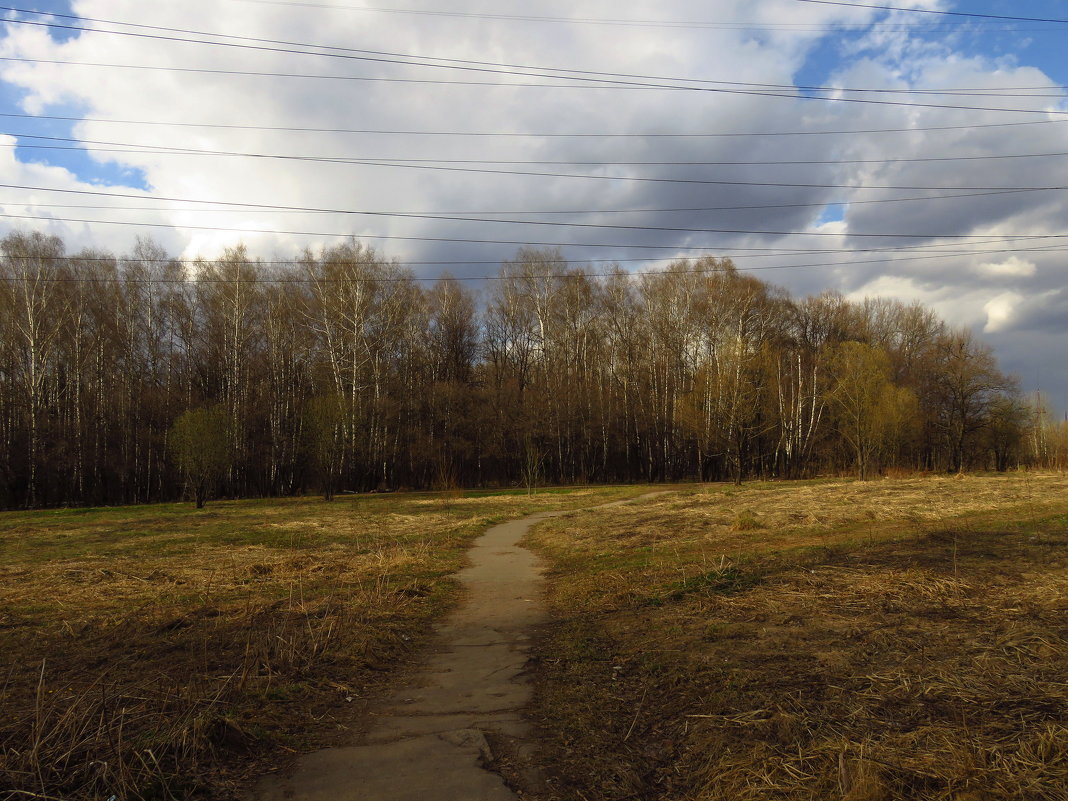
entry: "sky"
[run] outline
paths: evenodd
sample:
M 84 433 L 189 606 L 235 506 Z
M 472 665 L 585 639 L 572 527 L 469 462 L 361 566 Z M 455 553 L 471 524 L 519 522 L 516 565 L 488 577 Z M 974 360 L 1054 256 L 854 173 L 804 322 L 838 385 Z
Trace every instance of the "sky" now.
M 833 289 L 855 299 L 879 296 L 926 303 L 952 325 L 973 327 L 1028 392 L 1041 388 L 1056 406 L 1068 409 L 1068 287 L 1064 262 L 1068 239 L 1068 2 L 1064 0 L 889 0 L 866 3 L 813 0 L 637 0 L 624 4 L 607 0 L 50 0 L 0 9 L 0 235 L 16 229 L 60 234 L 72 253 L 85 247 L 128 253 L 140 238 L 152 238 L 174 256 L 211 258 L 242 242 L 260 259 L 286 258 L 355 237 L 425 278 L 490 276 L 523 245 L 559 246 L 570 261 L 599 270 L 616 261 L 628 270 L 654 270 L 679 257 L 730 256 L 740 268 L 801 296 Z

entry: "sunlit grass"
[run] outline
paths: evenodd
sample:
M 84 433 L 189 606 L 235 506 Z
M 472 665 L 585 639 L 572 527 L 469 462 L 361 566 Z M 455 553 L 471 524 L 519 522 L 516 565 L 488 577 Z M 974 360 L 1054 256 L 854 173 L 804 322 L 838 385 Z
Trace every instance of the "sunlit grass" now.
M 603 488 L 547 493 L 504 492 L 343 496 L 331 503 L 312 498 L 212 502 L 202 511 L 185 504 L 0 513 L 0 795 L 16 790 L 63 799 L 233 797 L 244 765 L 345 733 L 352 705 L 388 678 L 459 595 L 454 577 L 473 538 L 493 523 L 543 509 L 573 508 L 637 494 L 640 488 Z
M 540 526 L 530 539 L 553 564 L 551 597 L 555 621 L 543 642 L 536 713 L 548 740 L 546 759 L 554 774 L 555 798 L 754 801 L 758 799 L 871 801 L 921 798 L 936 801 L 1068 798 L 1068 689 L 1062 677 L 1068 673 L 1068 479 L 1059 475 L 1017 475 L 694 488 L 633 506 L 565 517 Z

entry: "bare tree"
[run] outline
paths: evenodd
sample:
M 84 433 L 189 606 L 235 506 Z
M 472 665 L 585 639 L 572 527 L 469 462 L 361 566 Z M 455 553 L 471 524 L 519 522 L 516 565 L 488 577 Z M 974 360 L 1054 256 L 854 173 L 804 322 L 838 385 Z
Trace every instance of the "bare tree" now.
M 187 267 L 147 241 L 119 260 L 104 251 L 65 255 L 62 241 L 37 234 L 11 234 L 0 247 L 0 505 L 128 501 L 176 497 L 192 479 L 176 449 L 182 438 L 171 431 L 189 409 L 223 413 L 228 492 L 245 495 L 293 493 L 316 482 L 328 497 L 339 487 L 437 486 L 698 478 L 742 480 L 750 476 L 801 476 L 817 467 L 855 467 L 865 477 L 891 464 L 956 468 L 993 463 L 1001 470 L 1020 458 L 1059 464 L 1061 428 L 1030 410 L 1022 423 L 1012 381 L 1002 376 L 990 351 L 967 332 L 948 331 L 929 309 L 883 299 L 852 303 L 833 293 L 796 301 L 723 259 L 680 260 L 662 271 L 634 276 L 616 267 L 603 277 L 568 264 L 558 250 L 522 249 L 506 264 L 483 305 L 457 281 L 445 279 L 426 290 L 399 264 L 354 241 L 269 268 L 239 247 Z
M 995 403 L 1007 392 L 1015 391 L 1015 382 L 1000 372 L 989 346 L 976 341 L 970 330 L 962 329 L 946 333 L 938 342 L 939 367 L 936 382 L 940 402 L 938 421 L 949 446 L 949 469 L 960 472 L 964 470 L 969 446 L 976 433 L 989 424 Z
M 54 368 L 53 360 L 70 302 L 63 283 L 67 267 L 62 259 L 65 250 L 59 237 L 48 237 L 38 233 L 26 234 L 15 233 L 0 242 L 2 280 L 0 284 L 0 312 L 10 327 L 9 336 L 5 337 L 8 366 L 25 403 L 26 459 L 26 506 L 35 506 L 39 501 L 39 475 L 41 464 L 43 414 L 47 384 Z

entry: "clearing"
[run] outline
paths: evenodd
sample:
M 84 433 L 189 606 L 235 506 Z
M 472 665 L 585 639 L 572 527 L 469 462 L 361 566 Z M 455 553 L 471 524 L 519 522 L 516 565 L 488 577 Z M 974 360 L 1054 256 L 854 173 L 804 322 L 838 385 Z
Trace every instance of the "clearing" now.
M 419 741 L 423 726 L 472 732 L 488 717 L 497 725 L 503 774 L 521 769 L 532 722 L 541 745 L 539 801 L 771 801 L 1008 801 L 1068 801 L 1068 478 L 1060 475 L 1013 475 L 674 487 L 669 494 L 610 509 L 591 508 L 651 491 L 649 487 L 548 491 L 531 498 L 520 492 L 346 497 L 329 504 L 309 499 L 215 503 L 200 513 L 185 505 L 8 513 L 0 517 L 0 798 L 233 798 L 283 756 L 360 742 Z M 511 551 L 528 515 L 559 512 L 525 537 L 549 567 L 548 616 L 534 640 L 534 695 L 525 719 L 515 713 L 526 698 L 484 679 L 453 688 L 464 703 L 427 716 L 441 686 L 464 673 L 450 662 L 465 645 L 500 647 L 504 677 L 524 668 L 527 618 L 500 605 L 498 622 L 458 603 L 478 596 L 483 555 Z M 476 764 L 482 741 L 461 737 L 451 743 Z M 458 648 L 431 647 L 433 627 L 459 608 L 438 630 Z M 526 601 L 530 587 L 513 587 L 512 600 Z M 477 692 L 491 699 L 487 707 L 467 703 Z

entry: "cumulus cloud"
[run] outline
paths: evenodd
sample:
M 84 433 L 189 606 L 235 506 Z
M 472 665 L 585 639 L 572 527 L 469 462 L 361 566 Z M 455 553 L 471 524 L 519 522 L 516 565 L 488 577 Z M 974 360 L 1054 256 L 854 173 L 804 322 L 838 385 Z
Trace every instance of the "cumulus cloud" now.
M 1004 292 L 989 300 L 983 307 L 987 319 L 983 330 L 988 333 L 1004 330 L 1010 327 L 1014 320 L 1017 308 L 1023 298 L 1016 292 Z
M 4 212 L 51 218 L 42 225 L 73 244 L 128 249 L 137 235 L 151 234 L 178 256 L 213 256 L 239 241 L 268 258 L 355 235 L 425 274 L 486 275 L 524 243 L 560 243 L 574 261 L 619 259 L 635 270 L 680 255 L 723 254 L 800 294 L 834 288 L 856 297 L 884 294 L 927 302 L 951 321 L 984 330 L 995 343 L 1035 321 L 1063 331 L 1059 240 L 1044 238 L 1062 233 L 1065 194 L 1041 188 L 1068 184 L 1068 158 L 1032 156 L 1064 150 L 1057 83 L 1021 55 L 990 55 L 969 46 L 967 28 L 932 35 L 916 15 L 779 0 L 727 0 L 706 11 L 684 0 L 583 4 L 546 3 L 540 15 L 573 21 L 503 20 L 498 4 L 471 2 L 459 16 L 248 2 L 143 3 L 138 0 L 74 0 L 73 11 L 81 17 L 157 26 L 158 40 L 89 32 L 54 39 L 41 27 L 9 26 L 0 55 L 35 60 L 2 62 L 0 79 L 18 90 L 25 113 L 78 116 L 69 133 L 101 168 L 131 170 L 144 181 L 112 188 L 134 198 L 103 199 L 3 190 Z M 8 147 L 0 155 L 2 183 L 72 189 L 95 186 L 92 176 L 28 163 Z M 662 84 L 683 76 L 689 89 L 641 88 L 511 74 L 531 66 L 635 76 L 622 81 Z M 856 93 L 854 87 L 898 91 L 938 87 L 988 90 L 984 95 Z M 840 87 L 837 102 L 808 99 L 790 88 L 800 82 Z M 215 46 L 191 43 L 182 29 L 214 31 Z M 157 227 L 65 222 L 59 218 L 144 223 Z M 410 12 L 439 11 L 434 0 L 411 0 Z M 313 43 L 335 49 L 296 54 L 303 48 L 271 42 Z M 463 69 L 411 65 L 411 54 Z M 783 87 L 765 91 L 729 83 L 741 81 Z M 917 0 L 916 8 L 947 8 L 945 1 Z M 9 134 L 35 130 L 9 119 Z M 666 24 L 620 25 L 620 17 Z M 1036 87 L 1025 92 L 998 93 L 998 87 Z
M 157 196 L 269 203 L 350 211 L 473 212 L 472 216 L 497 217 L 496 210 L 518 212 L 509 216 L 637 227 L 792 230 L 805 228 L 834 190 L 673 182 L 669 179 L 773 183 L 835 171 L 790 168 L 670 166 L 654 162 L 754 162 L 775 160 L 785 153 L 816 156 L 824 152 L 819 142 L 796 142 L 786 149 L 779 137 L 624 137 L 610 134 L 694 134 L 798 130 L 803 102 L 741 94 L 581 85 L 573 80 L 524 78 L 469 64 L 462 71 L 178 43 L 86 33 L 63 43 L 52 42 L 40 29 L 14 29 L 3 44 L 3 54 L 58 61 L 332 76 L 328 78 L 283 78 L 17 63 L 4 67 L 3 78 L 28 90 L 23 107 L 35 112 L 62 104 L 77 104 L 91 120 L 79 124 L 75 134 L 84 141 L 267 154 L 388 160 L 441 159 L 547 162 L 543 164 L 448 165 L 444 170 L 147 152 L 116 153 L 103 146 L 88 146 L 96 159 L 137 167 Z M 824 33 L 782 25 L 868 18 L 871 12 L 800 5 L 786 0 L 718 4 L 717 19 L 777 24 L 771 31 L 733 27 L 692 28 L 521 22 L 229 3 L 224 12 L 203 2 L 173 4 L 80 0 L 74 10 L 87 18 L 124 20 L 169 28 L 208 27 L 252 37 L 485 62 L 643 75 L 742 80 L 787 86 Z M 742 243 L 738 235 L 543 227 L 347 215 L 264 214 L 257 217 L 259 234 L 210 235 L 185 228 L 197 214 L 174 215 L 176 229 L 187 238 L 186 250 L 244 239 L 253 249 L 324 240 L 268 232 L 286 230 L 374 235 L 571 243 L 575 259 L 672 255 L 675 247 L 728 248 Z M 131 126 L 113 121 L 129 119 L 334 129 L 531 133 L 547 136 L 467 137 Z M 501 259 L 508 248 L 379 239 L 381 246 L 405 258 Z M 644 2 L 627 7 L 628 18 L 693 20 L 692 4 Z M 563 173 L 580 177 L 511 176 L 507 171 Z M 198 215 L 220 226 L 235 215 Z M 605 3 L 601 17 L 620 17 L 619 10 Z M 540 212 L 575 212 L 570 218 L 537 216 Z M 582 132 L 608 135 L 570 138 L 558 134 Z M 661 208 L 710 210 L 613 212 Z M 725 209 L 780 204 L 777 209 Z M 651 181 L 606 180 L 626 175 Z M 580 162 L 606 162 L 616 166 L 594 167 Z M 619 245 L 584 249 L 580 243 Z

